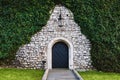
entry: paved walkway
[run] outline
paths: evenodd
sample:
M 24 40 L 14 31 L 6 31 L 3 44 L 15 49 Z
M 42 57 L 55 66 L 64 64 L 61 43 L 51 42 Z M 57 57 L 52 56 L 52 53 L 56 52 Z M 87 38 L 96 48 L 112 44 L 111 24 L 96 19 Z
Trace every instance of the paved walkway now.
M 49 71 L 48 75 L 47 80 L 79 80 L 75 74 L 70 70 L 66 69 L 53 69 Z

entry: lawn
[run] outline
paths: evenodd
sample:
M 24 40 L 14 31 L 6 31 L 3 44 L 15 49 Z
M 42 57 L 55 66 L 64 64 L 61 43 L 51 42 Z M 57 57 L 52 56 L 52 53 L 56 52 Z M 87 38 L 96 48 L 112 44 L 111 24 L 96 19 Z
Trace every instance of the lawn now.
M 84 80 L 120 80 L 120 73 L 108 73 L 95 71 L 87 71 L 85 72 L 79 72 L 79 73 L 82 77 Z
M 22 69 L 8 68 L 4 69 L 6 68 L 2 69 L 4 68 L 0 69 L 0 80 L 41 80 L 42 76 L 43 76 L 44 72 L 43 70 L 36 70 L 26 69 Z

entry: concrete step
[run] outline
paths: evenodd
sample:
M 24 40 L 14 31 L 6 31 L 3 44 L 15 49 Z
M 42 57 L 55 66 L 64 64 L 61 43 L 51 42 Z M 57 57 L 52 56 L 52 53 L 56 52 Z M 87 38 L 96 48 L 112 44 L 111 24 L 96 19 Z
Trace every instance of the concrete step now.
M 47 80 L 79 80 L 75 74 L 70 70 L 66 69 L 51 69 L 53 70 L 49 70 Z

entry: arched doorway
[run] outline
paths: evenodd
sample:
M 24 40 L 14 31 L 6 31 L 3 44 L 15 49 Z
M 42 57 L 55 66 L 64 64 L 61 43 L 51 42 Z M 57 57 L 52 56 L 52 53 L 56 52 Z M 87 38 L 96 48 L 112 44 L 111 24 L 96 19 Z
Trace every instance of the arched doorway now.
M 60 42 L 65 42 L 63 43 L 67 44 L 69 50 L 68 51 L 68 55 L 69 53 L 68 58 L 69 59 L 68 62 L 69 60 L 68 67 L 70 69 L 74 69 L 73 64 L 73 46 L 71 42 L 65 38 L 61 37 L 56 37 L 58 38 L 55 38 L 49 42 L 47 49 L 47 69 L 52 69 L 52 47 L 53 47 L 55 43 Z
M 69 58 L 68 60 L 69 52 L 68 54 L 69 51 L 68 46 L 63 42 L 58 42 L 54 44 L 52 48 L 52 68 L 68 68 L 69 62 Z

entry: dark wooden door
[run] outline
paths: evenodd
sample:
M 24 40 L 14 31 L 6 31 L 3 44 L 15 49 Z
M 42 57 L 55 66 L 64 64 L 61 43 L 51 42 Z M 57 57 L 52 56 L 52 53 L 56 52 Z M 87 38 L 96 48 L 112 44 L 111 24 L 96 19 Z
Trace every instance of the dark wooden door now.
M 65 43 L 61 42 L 58 42 L 55 44 L 54 45 L 52 48 L 52 68 L 68 68 L 68 64 L 69 66 L 68 61 L 68 47 Z

